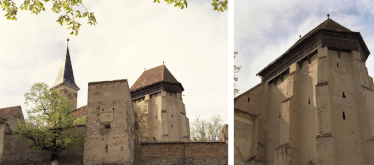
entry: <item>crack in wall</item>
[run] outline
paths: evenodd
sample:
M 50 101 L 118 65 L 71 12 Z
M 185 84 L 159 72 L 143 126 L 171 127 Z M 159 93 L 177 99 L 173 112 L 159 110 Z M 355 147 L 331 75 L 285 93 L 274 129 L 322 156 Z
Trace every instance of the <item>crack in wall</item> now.
M 359 156 L 360 162 L 361 165 L 363 164 L 361 154 L 360 156 L 360 152 L 358 146 L 360 144 L 357 144 L 357 140 L 355 136 L 354 135 L 353 131 L 351 130 L 349 126 L 349 123 L 346 119 L 345 121 L 346 123 L 348 128 L 350 131 L 351 133 L 352 131 L 352 136 L 355 141 L 355 144 L 358 156 Z

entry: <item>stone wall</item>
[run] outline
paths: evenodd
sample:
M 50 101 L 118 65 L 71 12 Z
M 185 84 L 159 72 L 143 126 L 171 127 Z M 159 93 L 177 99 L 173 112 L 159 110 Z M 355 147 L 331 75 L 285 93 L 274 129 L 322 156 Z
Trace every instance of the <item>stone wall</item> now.
M 13 134 L 9 133 L 4 135 L 4 149 L 2 157 L 1 155 L 0 165 L 13 165 L 17 164 L 38 165 L 49 165 L 50 159 L 50 154 L 41 153 L 32 150 L 31 143 L 25 140 L 21 140 Z M 83 145 L 79 150 L 75 152 L 64 150 L 58 151 L 58 159 L 60 165 L 78 165 L 83 164 Z M 76 131 L 80 136 L 87 131 L 85 125 L 77 127 Z
M 134 164 L 138 165 L 169 164 L 210 164 L 220 165 L 223 164 L 228 164 L 228 151 L 227 144 L 223 141 L 217 141 L 213 142 L 166 142 L 146 143 L 142 143 L 135 145 L 135 159 Z

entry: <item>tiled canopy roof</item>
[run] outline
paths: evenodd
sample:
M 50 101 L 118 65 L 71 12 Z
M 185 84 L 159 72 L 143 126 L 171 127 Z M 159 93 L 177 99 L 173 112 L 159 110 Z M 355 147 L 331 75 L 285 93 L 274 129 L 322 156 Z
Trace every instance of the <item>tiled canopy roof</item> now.
M 77 109 L 72 111 L 72 113 L 75 117 L 79 118 L 86 115 L 87 113 L 87 105 L 83 106 Z
M 0 122 L 3 121 L 7 120 L 17 109 L 21 109 L 21 106 L 12 106 L 14 107 L 9 107 L 0 109 Z
M 76 84 L 74 78 L 72 66 L 70 56 L 69 49 L 67 48 L 66 54 L 63 60 L 59 70 L 58 75 L 54 84 L 52 87 L 52 88 L 61 84 L 66 84 L 74 88 L 77 88 L 79 91 L 79 87 Z
M 166 82 L 175 83 L 179 83 L 166 67 L 165 65 L 162 65 L 145 71 L 142 74 L 132 86 L 130 89 L 130 91 L 136 90 L 159 82 Z

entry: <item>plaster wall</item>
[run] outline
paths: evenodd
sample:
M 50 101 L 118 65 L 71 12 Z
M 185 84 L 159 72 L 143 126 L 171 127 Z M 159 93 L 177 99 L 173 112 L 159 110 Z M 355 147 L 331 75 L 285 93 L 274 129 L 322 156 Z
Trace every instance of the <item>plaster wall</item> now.
M 127 80 L 114 80 L 116 81 L 96 82 L 92 82 L 88 84 L 87 125 L 86 123 L 87 129 L 84 152 L 84 163 L 89 164 L 114 163 L 123 164 L 133 164 L 134 158 L 134 134 L 135 130 L 134 125 L 135 119 L 135 115 Z
M 157 141 L 184 141 L 189 140 L 189 120 L 186 116 L 185 106 L 182 100 L 181 93 L 172 93 L 164 91 L 159 91 L 139 98 L 133 99 L 133 106 L 146 107 L 148 111 L 147 115 L 149 115 L 153 128 L 151 133 L 153 137 L 155 137 Z
M 281 133 L 281 126 L 280 128 L 281 121 L 279 120 L 283 120 L 281 117 L 281 102 L 285 100 L 286 100 L 287 92 L 287 84 L 288 78 L 287 80 L 288 75 L 284 73 L 282 81 L 281 78 L 280 78 L 276 80 L 273 83 L 269 84 L 270 88 L 270 106 L 268 112 L 267 121 L 267 140 L 266 144 L 267 148 L 267 154 L 266 161 L 268 165 L 273 165 L 275 164 L 274 159 L 275 151 L 277 147 L 279 147 L 284 139 L 281 139 L 280 135 Z
M 316 143 L 315 137 L 317 136 L 317 116 L 315 86 L 317 84 L 318 62 L 318 55 L 314 54 L 310 59 L 310 65 L 308 60 L 302 61 L 302 66 L 299 72 L 299 82 L 300 84 L 297 95 L 299 96 L 299 114 L 298 116 L 299 120 L 299 124 L 298 135 L 300 140 L 298 141 L 300 150 L 299 149 L 300 159 L 300 164 L 307 164 L 311 160 L 316 163 L 315 159 L 316 153 L 315 154 L 316 147 L 315 143 Z
M 330 102 L 332 122 L 332 134 L 337 151 L 337 157 L 336 159 L 338 164 L 363 164 L 362 150 L 362 146 L 360 145 L 362 142 L 359 115 L 358 116 L 359 108 L 356 102 L 357 87 L 354 81 L 355 78 L 352 71 L 354 70 L 353 61 L 355 61 L 350 52 L 341 51 L 339 59 L 337 50 L 328 50 L 328 60 L 329 84 L 329 91 L 331 103 Z
M 248 160 L 250 159 L 251 155 L 250 150 L 251 152 L 252 144 L 253 126 L 253 122 L 248 118 L 241 115 L 235 114 L 234 117 L 235 118 L 234 123 L 234 153 L 235 165 L 245 165 Z

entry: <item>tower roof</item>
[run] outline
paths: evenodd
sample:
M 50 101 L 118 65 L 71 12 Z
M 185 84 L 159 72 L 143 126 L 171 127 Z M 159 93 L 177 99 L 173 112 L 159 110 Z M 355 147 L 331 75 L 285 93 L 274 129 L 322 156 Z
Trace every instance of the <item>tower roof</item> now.
M 360 52 L 362 60 L 366 61 L 370 53 L 360 33 L 358 32 L 354 32 L 331 19 L 328 18 L 301 38 L 284 53 L 260 71 L 257 75 L 261 76 L 263 81 L 269 81 L 281 74 L 293 63 L 305 59 L 316 51 L 318 47 L 322 47 L 327 46 L 329 49 L 344 50 L 350 51 L 355 50 Z
M 165 65 L 162 65 L 145 71 L 142 74 L 132 86 L 130 89 L 130 91 L 131 91 L 146 87 L 159 82 L 179 83 L 176 79 L 170 72 L 166 67 Z
M 76 84 L 74 78 L 72 66 L 70 56 L 70 55 L 68 47 L 64 58 L 63 59 L 62 63 L 55 82 L 52 88 L 62 84 L 64 84 L 76 89 L 79 90 L 79 88 Z

